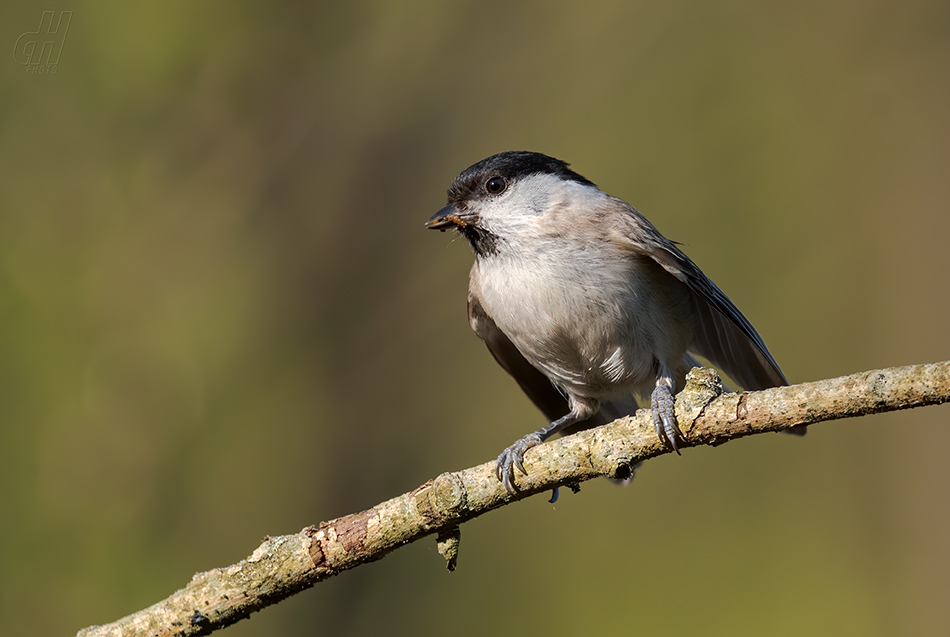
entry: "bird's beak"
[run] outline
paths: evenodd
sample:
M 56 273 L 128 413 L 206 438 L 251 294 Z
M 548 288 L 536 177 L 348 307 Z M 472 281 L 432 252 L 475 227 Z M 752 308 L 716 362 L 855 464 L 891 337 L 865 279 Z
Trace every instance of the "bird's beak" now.
M 460 228 L 467 225 L 465 221 L 459 214 L 454 205 L 450 204 L 443 208 L 429 219 L 425 225 L 427 229 L 437 229 L 443 231 L 451 227 L 456 227 Z

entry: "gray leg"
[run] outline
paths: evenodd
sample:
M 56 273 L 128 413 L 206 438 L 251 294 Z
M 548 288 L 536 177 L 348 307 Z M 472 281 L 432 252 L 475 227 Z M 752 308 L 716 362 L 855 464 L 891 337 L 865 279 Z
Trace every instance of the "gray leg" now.
M 504 450 L 498 457 L 496 463 L 496 475 L 510 494 L 516 493 L 514 481 L 516 467 L 522 474 L 528 475 L 522 463 L 527 450 L 540 444 L 555 434 L 575 423 L 591 417 L 599 408 L 599 403 L 594 399 L 569 396 L 571 412 L 543 428 L 522 438 Z
M 651 396 L 651 410 L 654 424 L 658 436 L 661 441 L 668 441 L 675 452 L 679 454 L 677 444 L 680 434 L 675 416 L 673 393 L 675 386 L 671 368 L 660 362 L 655 388 Z
M 515 466 L 522 474 L 528 475 L 522 463 L 527 450 L 542 443 L 556 433 L 578 421 L 579 417 L 572 412 L 541 429 L 525 436 L 504 450 L 498 457 L 496 463 L 496 476 L 504 485 L 506 490 L 513 495 L 516 491 L 514 484 L 514 472 Z

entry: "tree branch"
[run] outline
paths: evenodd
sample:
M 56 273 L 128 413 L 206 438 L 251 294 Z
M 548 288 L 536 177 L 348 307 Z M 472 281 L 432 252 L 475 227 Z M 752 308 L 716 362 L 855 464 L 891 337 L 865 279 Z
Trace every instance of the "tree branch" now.
M 297 534 L 268 538 L 247 558 L 234 565 L 196 574 L 187 586 L 155 605 L 107 625 L 90 627 L 80 631 L 78 637 L 203 635 L 233 623 L 344 570 L 379 559 L 396 548 L 435 533 L 441 552 L 452 570 L 458 548 L 460 524 L 496 508 L 537 493 L 599 477 L 627 478 L 636 463 L 671 451 L 657 439 L 649 413 L 641 410 L 636 416 L 622 418 L 606 426 L 565 437 L 529 450 L 525 460 L 528 476 L 517 475 L 519 493 L 510 496 L 494 476 L 494 462 L 436 477 L 410 492 L 363 511 L 305 528 Z M 686 388 L 676 397 L 676 414 L 684 438 L 681 447 L 716 445 L 741 437 L 824 421 L 950 402 L 950 361 L 932 364 L 876 370 L 828 380 L 741 394 L 723 393 L 717 374 L 710 369 L 695 369 L 688 375 Z

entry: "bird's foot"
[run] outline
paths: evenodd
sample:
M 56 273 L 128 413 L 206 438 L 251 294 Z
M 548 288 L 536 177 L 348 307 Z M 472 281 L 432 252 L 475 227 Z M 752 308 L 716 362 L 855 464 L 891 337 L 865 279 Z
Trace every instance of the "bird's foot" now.
M 497 458 L 495 472 L 498 480 L 502 482 L 507 492 L 512 495 L 516 493 L 514 481 L 516 467 L 522 474 L 528 475 L 523 465 L 524 454 L 529 449 L 540 444 L 543 438 L 536 432 L 525 436 L 504 450 Z
M 678 428 L 674 410 L 674 399 L 670 388 L 666 385 L 661 383 L 656 386 L 651 396 L 651 411 L 654 424 L 658 436 L 661 441 L 667 441 L 675 452 L 679 454 L 677 442 L 681 435 Z

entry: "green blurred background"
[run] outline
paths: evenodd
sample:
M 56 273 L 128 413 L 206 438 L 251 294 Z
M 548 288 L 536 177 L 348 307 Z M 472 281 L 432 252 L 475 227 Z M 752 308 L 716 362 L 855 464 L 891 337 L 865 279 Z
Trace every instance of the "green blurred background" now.
M 113 620 L 165 598 L 197 572 L 242 560 L 266 534 L 286 534 L 407 491 L 439 473 L 482 463 L 544 420 L 470 332 L 464 310 L 470 251 L 463 241 L 422 228 L 458 171 L 496 151 L 531 148 L 571 161 L 576 170 L 639 208 L 712 277 L 756 325 L 792 383 L 877 368 L 950 359 L 950 299 L 950 3 L 936 0 L 797 2 L 434 2 L 262 3 L 153 1 L 53 4 L 6 2 L 0 9 L 0 524 L 0 635 L 54 635 Z M 949 406 L 814 426 L 806 439 L 767 435 L 649 462 L 628 489 L 597 480 L 552 506 L 539 496 L 464 525 L 459 571 L 448 575 L 431 539 L 342 575 L 228 629 L 226 635 L 502 634 L 943 635 L 950 622 Z M 36 31 L 43 10 L 74 11 L 56 74 L 32 75 L 10 54 L 22 32 Z

